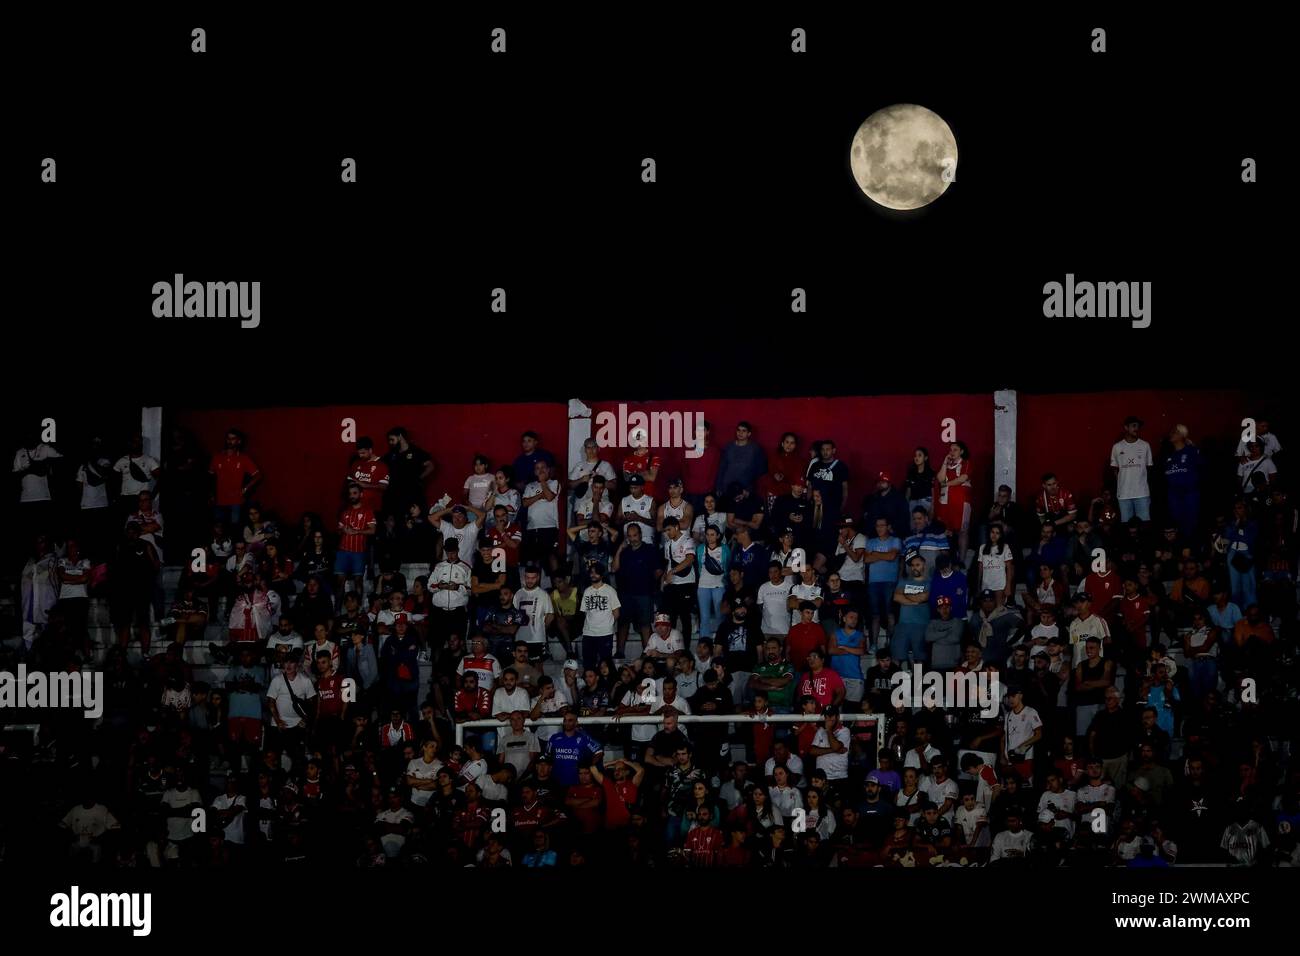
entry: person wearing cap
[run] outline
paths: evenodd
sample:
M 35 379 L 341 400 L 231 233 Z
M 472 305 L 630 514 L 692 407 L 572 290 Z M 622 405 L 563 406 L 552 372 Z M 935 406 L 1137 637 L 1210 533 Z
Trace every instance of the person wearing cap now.
M 925 561 L 918 552 L 911 552 L 904 557 L 906 575 L 899 582 L 894 592 L 895 600 L 900 606 L 899 620 L 890 641 L 892 657 L 905 668 L 910 657 L 912 664 L 925 664 L 927 650 L 925 640 L 925 634 L 930 620 L 929 583 L 925 573 Z
M 839 518 L 843 512 L 843 507 L 848 498 L 848 488 L 850 476 L 849 469 L 836 455 L 837 450 L 834 441 L 826 439 L 817 443 L 817 456 L 807 464 L 804 477 L 813 491 L 820 492 L 826 515 L 833 520 Z
M 621 499 L 614 518 L 614 523 L 626 537 L 630 525 L 635 524 L 639 527 L 642 540 L 651 545 L 655 543 L 655 502 L 653 497 L 646 493 L 645 480 L 640 474 L 632 474 L 627 480 L 628 494 Z
M 669 656 L 684 651 L 686 644 L 682 633 L 674 627 L 671 616 L 663 611 L 655 615 L 652 635 L 643 652 L 644 656 L 655 661 L 657 670 L 662 671 Z
M 1143 423 L 1138 417 L 1130 415 L 1124 422 L 1124 436 L 1112 446 L 1109 464 L 1117 483 L 1116 495 L 1119 505 L 1121 522 L 1127 522 L 1136 515 L 1144 524 L 1150 522 L 1150 508 L 1151 498 L 1149 480 L 1150 469 L 1155 465 L 1151 446 L 1138 436 Z
M 454 535 L 443 540 L 443 559 L 435 565 L 428 578 L 431 606 L 429 616 L 429 640 L 435 651 L 440 649 L 454 633 L 464 638 L 468 622 L 468 606 L 472 582 L 471 568 L 460 556 L 460 540 Z
M 682 531 L 688 535 L 693 527 L 695 510 L 691 504 L 685 500 L 683 480 L 679 477 L 673 477 L 668 482 L 668 496 L 656 509 L 656 526 L 659 532 L 663 532 L 665 519 L 670 517 L 676 518 Z
M 1069 623 L 1068 634 L 1072 649 L 1074 667 L 1084 660 L 1085 654 L 1084 644 L 1087 638 L 1094 637 L 1098 639 L 1100 649 L 1104 655 L 1104 646 L 1110 643 L 1111 632 L 1104 618 L 1093 613 L 1092 596 L 1087 590 L 1080 590 L 1072 597 L 1076 617 Z
M 1006 700 L 1006 711 L 1003 717 L 1003 731 L 1001 751 L 1001 759 L 1016 774 L 1024 780 L 1033 780 L 1035 746 L 1042 740 L 1043 726 L 1041 718 L 1037 711 L 1026 705 L 1023 687 L 1013 686 L 1007 689 Z
M 903 536 L 910 527 L 911 506 L 902 490 L 894 485 L 891 475 L 888 471 L 880 471 L 877 476 L 876 489 L 864 499 L 862 510 L 863 527 L 875 531 L 877 519 L 883 518 L 887 521 L 889 530 L 895 536 Z
M 947 596 L 941 596 L 934 600 L 937 616 L 931 618 L 926 627 L 925 637 L 931 667 L 938 670 L 950 670 L 956 667 L 960 660 L 961 643 L 965 633 L 965 622 L 954 618 L 952 612 L 952 599 Z
M 841 519 L 834 555 L 830 563 L 833 568 L 838 561 L 838 571 L 843 586 L 853 597 L 853 605 L 860 610 L 866 605 L 867 588 L 867 558 L 868 538 L 859 531 L 853 518 L 846 516 Z

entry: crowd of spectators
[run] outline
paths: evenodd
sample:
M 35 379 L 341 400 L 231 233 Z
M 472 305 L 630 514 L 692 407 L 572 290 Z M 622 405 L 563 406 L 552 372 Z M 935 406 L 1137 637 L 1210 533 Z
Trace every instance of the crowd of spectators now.
M 58 819 L 74 859 L 116 866 L 250 866 L 261 862 L 544 867 L 591 865 L 726 867 L 1299 864 L 1300 770 L 1293 761 L 1297 712 L 1296 510 L 1286 495 L 1284 452 L 1266 421 L 1229 463 L 1208 460 L 1180 424 L 1155 451 L 1131 417 L 1109 452 L 1110 482 L 1093 497 L 1077 497 L 1052 473 L 1017 500 L 1005 485 L 986 500 L 963 441 L 880 471 L 865 501 L 849 500 L 849 471 L 832 440 L 785 435 L 768 449 L 745 421 L 671 475 L 644 445 L 613 461 L 592 439 L 566 470 L 530 431 L 509 464 L 461 450 L 468 469 L 458 494 L 426 500 L 436 462 L 398 426 L 383 449 L 364 436 L 339 468 L 339 513 L 280 520 L 282 503 L 258 500 L 262 473 L 238 429 L 209 457 L 178 429 L 157 461 L 136 437 L 117 459 L 97 440 L 75 463 L 44 442 L 17 450 L 18 538 L 29 548 L 16 587 L 21 629 L 0 667 L 103 670 L 107 697 L 102 720 L 47 722 L 43 746 L 22 759 L 56 763 Z M 895 674 L 912 667 L 998 676 L 998 710 L 894 702 Z M 52 475 L 63 468 L 76 479 L 78 506 L 55 508 Z M 94 598 L 107 604 L 112 646 L 96 646 Z M 163 585 L 165 564 L 182 568 L 172 600 Z M 16 828 L 11 806 L 0 839 Z

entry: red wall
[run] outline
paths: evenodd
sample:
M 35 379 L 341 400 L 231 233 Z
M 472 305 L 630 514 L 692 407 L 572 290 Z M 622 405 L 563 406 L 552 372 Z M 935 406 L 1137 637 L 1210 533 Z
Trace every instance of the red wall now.
M 944 457 L 946 445 L 940 440 L 942 419 L 954 418 L 957 438 L 968 444 L 976 477 L 977 501 L 986 500 L 983 496 L 991 475 L 992 395 L 974 395 L 894 396 L 740 400 L 703 400 L 687 403 L 648 402 L 628 403 L 628 411 L 679 411 L 690 414 L 700 410 L 712 426 L 712 442 L 721 447 L 734 439 L 735 424 L 743 419 L 755 426 L 754 439 L 765 448 L 771 461 L 784 431 L 792 431 L 799 437 L 799 450 L 802 455 L 813 440 L 830 439 L 836 442 L 838 456 L 850 469 L 850 512 L 856 516 L 863 496 L 874 489 L 877 474 L 884 469 L 899 483 L 917 445 L 928 447 L 933 463 Z M 658 450 L 664 464 L 659 477 L 666 479 L 679 473 L 685 452 L 679 448 Z M 618 412 L 618 403 L 594 403 L 594 412 Z M 628 449 L 620 449 L 617 454 L 604 453 L 617 468 Z
M 1205 451 L 1230 444 L 1235 448 L 1243 417 L 1259 414 L 1245 392 L 1233 390 L 1182 392 L 1137 391 L 1022 395 L 1018 399 L 1017 446 L 1017 500 L 1028 501 L 1041 487 L 1041 475 L 1049 470 L 1055 472 L 1063 485 L 1073 492 L 1081 508 L 1101 491 L 1109 475 L 1110 447 L 1122 437 L 1124 418 L 1134 414 L 1145 422 L 1141 435 L 1159 458 L 1161 443 L 1176 423 L 1188 426 L 1190 439 Z
M 249 451 L 266 476 L 256 496 L 290 522 L 307 508 L 329 516 L 337 510 L 342 477 L 352 449 L 340 440 L 342 418 L 355 418 L 358 436 L 369 435 L 381 446 L 388 428 L 403 424 L 414 442 L 432 453 L 438 466 L 427 490 L 431 501 L 447 490 L 458 498 L 476 452 L 487 454 L 495 464 L 512 461 L 519 452 L 519 434 L 528 428 L 538 432 L 545 447 L 567 466 L 567 407 L 559 402 L 409 406 L 338 406 L 244 410 L 175 411 L 169 420 L 192 429 L 209 452 L 220 448 L 225 429 L 238 426 L 250 436 Z M 927 445 L 936 460 L 942 456 L 941 420 L 955 418 L 957 436 L 970 446 L 976 479 L 976 506 L 988 502 L 991 493 L 992 393 L 964 395 L 889 396 L 628 403 L 628 410 L 702 412 L 712 424 L 715 444 L 731 441 L 736 421 L 744 418 L 755 425 L 755 437 L 772 456 L 783 431 L 795 431 L 804 450 L 813 439 L 833 438 L 851 473 L 851 506 L 855 511 L 882 468 L 900 476 L 917 444 Z M 1052 469 L 1078 497 L 1098 493 L 1105 477 L 1110 445 L 1120 437 L 1123 418 L 1133 413 L 1147 421 L 1143 434 L 1155 450 L 1174 423 L 1187 424 L 1197 444 L 1234 442 L 1242 417 L 1257 413 L 1240 391 L 1157 392 L 1132 391 L 1041 395 L 1020 393 L 1018 401 L 1018 499 L 1028 499 L 1038 487 L 1041 473 Z M 661 449 L 664 479 L 680 471 L 682 449 Z M 627 449 L 602 452 L 617 467 Z M 617 411 L 617 403 L 594 403 L 593 412 Z
M 567 408 L 564 404 L 544 403 L 490 404 L 405 406 L 387 405 L 229 410 L 177 411 L 170 421 L 191 429 L 209 454 L 223 447 L 225 430 L 235 426 L 248 434 L 248 451 L 265 476 L 254 495 L 266 507 L 276 509 L 282 520 L 295 522 L 302 511 L 313 510 L 329 519 L 340 507 L 342 482 L 354 447 L 341 441 L 341 420 L 350 417 L 356 421 L 356 437 L 371 436 L 379 449 L 386 451 L 386 432 L 397 425 L 407 429 L 412 442 L 434 455 L 436 469 L 425 489 L 430 502 L 447 491 L 460 501 L 465 477 L 472 472 L 473 455 L 483 452 L 494 464 L 511 463 L 520 452 L 519 434 L 530 429 L 540 434 L 542 445 L 562 461 L 567 449 Z

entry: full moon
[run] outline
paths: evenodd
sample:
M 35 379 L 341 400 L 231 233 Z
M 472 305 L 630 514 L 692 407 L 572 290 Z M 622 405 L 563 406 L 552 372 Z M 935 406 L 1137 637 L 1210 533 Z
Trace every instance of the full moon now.
M 874 202 L 893 210 L 909 210 L 928 205 L 945 192 L 956 173 L 957 149 L 955 138 L 947 123 L 931 110 L 912 104 L 897 104 L 877 110 L 862 123 L 853 138 L 850 161 L 851 171 L 858 186 Z M 948 179 L 944 178 L 945 168 L 950 168 Z

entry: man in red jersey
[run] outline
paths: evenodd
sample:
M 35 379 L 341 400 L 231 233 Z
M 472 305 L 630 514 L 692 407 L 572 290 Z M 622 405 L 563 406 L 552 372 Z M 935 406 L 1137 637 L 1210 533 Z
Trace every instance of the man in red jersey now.
M 1035 509 L 1040 522 L 1045 523 L 1049 521 L 1059 528 L 1070 523 L 1077 517 L 1078 510 L 1072 493 L 1061 486 L 1055 474 L 1049 472 L 1042 475 L 1042 487 L 1035 500 Z
M 254 461 L 243 452 L 244 439 L 242 433 L 234 429 L 229 429 L 225 437 L 225 449 L 210 460 L 209 473 L 215 477 L 214 510 L 214 520 L 223 522 L 226 528 L 237 528 L 241 525 L 245 500 L 250 491 L 261 479 L 261 473 Z
M 716 865 L 718 856 L 724 846 L 725 838 L 721 830 L 712 825 L 712 809 L 708 806 L 699 806 L 695 812 L 696 825 L 687 835 L 684 846 L 689 864 L 693 867 L 712 867 Z
M 629 826 L 631 818 L 631 809 L 636 803 L 640 787 L 645 775 L 644 766 L 622 757 L 613 763 L 612 775 L 603 774 L 600 767 L 594 764 L 590 768 L 593 777 L 603 789 L 605 801 L 604 806 L 605 819 L 604 824 L 607 829 L 615 829 Z
M 389 486 L 390 477 L 388 466 L 376 455 L 372 438 L 362 437 L 356 441 L 356 454 L 350 462 L 346 481 L 350 484 L 355 483 L 362 488 L 362 504 L 371 510 L 376 516 L 380 514 L 385 493 Z
M 340 514 L 337 529 L 341 537 L 335 560 L 335 570 L 336 600 L 341 603 L 345 589 L 345 583 L 349 578 L 353 581 L 354 592 L 360 597 L 363 593 L 363 581 L 366 568 L 370 537 L 375 534 L 377 523 L 374 511 L 363 504 L 363 488 L 353 481 L 348 488 L 349 503 Z
M 343 685 L 344 677 L 335 670 L 330 653 L 326 651 L 319 651 L 315 656 L 317 700 L 317 717 L 313 732 L 313 748 L 328 756 L 332 756 L 345 726 L 347 704 L 343 696 Z

